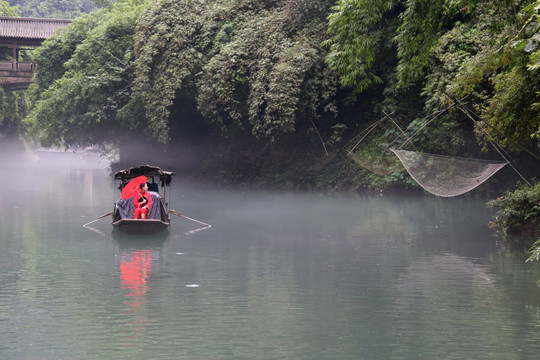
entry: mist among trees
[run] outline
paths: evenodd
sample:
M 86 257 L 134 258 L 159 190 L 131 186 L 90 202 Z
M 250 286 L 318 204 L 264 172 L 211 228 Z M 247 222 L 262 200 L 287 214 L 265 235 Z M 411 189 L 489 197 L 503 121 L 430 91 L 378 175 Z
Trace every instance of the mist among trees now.
M 34 84 L 27 92 L 29 109 L 12 118 L 21 136 L 32 137 L 44 145 L 113 143 L 119 146 L 134 139 L 162 147 L 168 154 L 196 159 L 202 173 L 215 172 L 232 179 L 326 188 L 383 187 L 404 181 L 395 174 L 379 178 L 352 163 L 345 153 L 357 135 L 387 113 L 410 135 L 420 128 L 429 115 L 462 99 L 474 113 L 475 123 L 461 111 L 445 111 L 436 121 L 415 136 L 415 146 L 427 152 L 465 156 L 489 156 L 488 139 L 492 139 L 516 154 L 537 150 L 540 127 L 538 116 L 538 2 L 497 0 L 493 1 L 353 1 L 298 0 L 284 1 L 125 0 L 108 3 L 100 1 L 91 13 L 81 14 L 91 8 L 87 2 L 77 3 L 81 13 L 65 31 L 58 32 L 32 54 L 38 65 Z M 398 131 L 389 120 L 366 151 L 375 158 L 380 154 L 380 145 L 390 143 Z

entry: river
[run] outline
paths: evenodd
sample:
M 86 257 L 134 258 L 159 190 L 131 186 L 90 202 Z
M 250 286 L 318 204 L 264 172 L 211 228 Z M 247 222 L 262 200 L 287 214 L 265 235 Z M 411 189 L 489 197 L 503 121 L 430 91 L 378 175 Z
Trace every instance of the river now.
M 82 226 L 110 211 L 117 196 L 108 169 L 39 169 L 30 167 L 2 169 L 3 191 L 0 213 L 0 359 L 228 359 L 235 360 L 322 359 L 413 360 L 424 359 L 537 359 L 540 355 L 540 267 L 535 263 L 526 263 L 527 253 L 511 250 L 486 226 L 493 214 L 485 208 L 484 201 L 462 198 L 413 197 L 242 191 L 190 183 L 180 176 L 174 178 L 169 207 L 212 226 L 203 230 L 199 223 L 173 216 L 169 235 L 143 238 L 123 236 L 111 230 L 110 217 Z

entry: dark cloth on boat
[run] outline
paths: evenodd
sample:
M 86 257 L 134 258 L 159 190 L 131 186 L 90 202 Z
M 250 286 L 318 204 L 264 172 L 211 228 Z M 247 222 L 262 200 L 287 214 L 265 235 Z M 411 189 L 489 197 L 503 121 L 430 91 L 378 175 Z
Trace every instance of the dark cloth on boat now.
M 134 213 L 134 207 L 133 198 L 125 199 L 120 198 L 116 203 L 116 207 L 118 208 L 119 214 L 122 219 L 133 219 Z M 159 204 L 161 201 L 161 197 L 158 193 L 149 191 L 148 193 L 151 194 L 152 200 L 152 205 L 147 216 L 147 219 L 161 219 L 161 213 Z

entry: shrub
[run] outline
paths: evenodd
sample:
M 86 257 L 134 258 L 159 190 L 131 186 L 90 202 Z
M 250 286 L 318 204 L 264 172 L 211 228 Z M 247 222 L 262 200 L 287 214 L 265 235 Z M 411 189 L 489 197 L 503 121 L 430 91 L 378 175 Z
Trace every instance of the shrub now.
M 508 235 L 515 235 L 540 236 L 540 224 L 539 220 L 540 210 L 540 181 L 536 181 L 534 185 L 521 185 L 513 192 L 506 192 L 500 197 L 487 203 L 487 207 L 497 209 L 494 221 L 490 223 L 491 226 L 503 232 Z
M 515 235 L 517 234 L 536 237 L 538 239 L 531 247 L 528 261 L 536 260 L 540 260 L 540 223 L 539 219 L 540 211 L 540 180 L 533 185 L 522 185 L 516 191 L 503 194 L 500 198 L 491 201 L 487 203 L 488 207 L 498 209 L 494 221 L 489 224 L 508 235 Z

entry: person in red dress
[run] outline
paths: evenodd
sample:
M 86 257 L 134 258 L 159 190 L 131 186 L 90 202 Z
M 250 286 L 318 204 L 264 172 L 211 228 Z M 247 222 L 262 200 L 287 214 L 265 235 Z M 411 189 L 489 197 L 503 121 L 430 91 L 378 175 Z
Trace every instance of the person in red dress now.
M 134 203 L 134 219 L 146 219 L 152 205 L 152 198 L 148 190 L 148 186 L 146 182 L 145 183 L 141 183 L 133 199 Z

